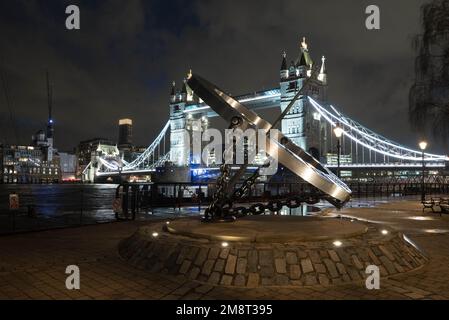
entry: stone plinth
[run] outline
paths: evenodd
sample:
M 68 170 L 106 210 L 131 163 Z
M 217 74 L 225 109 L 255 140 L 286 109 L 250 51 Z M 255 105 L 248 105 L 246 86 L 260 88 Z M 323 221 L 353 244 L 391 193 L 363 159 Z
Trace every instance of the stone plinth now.
M 121 242 L 119 250 L 121 256 L 136 267 L 153 272 L 159 272 L 184 276 L 192 280 L 215 285 L 246 287 L 271 286 L 308 286 L 338 284 L 366 279 L 365 269 L 369 265 L 376 265 L 380 268 L 381 276 L 388 276 L 406 272 L 419 268 L 427 262 L 427 258 L 413 245 L 406 241 L 402 234 L 385 229 L 378 225 L 336 218 L 268 216 L 242 218 L 235 223 L 217 224 L 203 224 L 197 219 L 184 219 L 142 227 L 131 237 Z

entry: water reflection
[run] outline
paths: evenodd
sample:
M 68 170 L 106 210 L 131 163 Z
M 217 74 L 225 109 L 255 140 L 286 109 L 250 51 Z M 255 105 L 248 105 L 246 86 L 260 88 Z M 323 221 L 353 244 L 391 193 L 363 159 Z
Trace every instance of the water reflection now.
M 111 209 L 112 205 L 112 200 L 115 193 L 116 185 L 103 184 L 81 185 L 54 185 L 0 185 L 0 214 L 9 214 L 9 194 L 16 193 L 20 196 L 20 212 L 26 212 L 28 206 L 34 206 L 37 214 L 39 218 L 47 219 L 69 214 L 85 214 L 100 222 L 111 220 L 115 218 Z

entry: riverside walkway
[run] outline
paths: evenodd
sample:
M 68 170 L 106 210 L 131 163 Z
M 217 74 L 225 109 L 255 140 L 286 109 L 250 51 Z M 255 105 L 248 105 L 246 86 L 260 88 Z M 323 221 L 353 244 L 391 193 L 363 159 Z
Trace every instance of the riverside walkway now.
M 374 207 L 357 207 L 347 208 L 339 212 L 326 210 L 327 215 L 337 214 L 380 223 L 404 233 L 430 258 L 429 263 L 419 270 L 387 278 L 381 278 L 381 290 L 367 290 L 363 280 L 340 285 L 301 287 L 261 287 L 254 289 L 207 285 L 192 281 L 182 276 L 166 276 L 135 269 L 120 258 L 117 248 L 120 241 L 134 233 L 140 227 L 153 221 L 136 221 L 106 224 L 22 234 L 0 237 L 0 299 L 183 299 L 449 299 L 449 216 L 428 212 L 422 213 L 422 206 L 418 201 L 404 200 L 394 200 L 389 202 L 379 203 Z M 65 270 L 68 265 L 78 265 L 81 273 L 81 289 L 76 291 L 68 291 L 65 286 L 66 275 Z M 154 222 L 160 222 L 162 218 L 154 218 Z

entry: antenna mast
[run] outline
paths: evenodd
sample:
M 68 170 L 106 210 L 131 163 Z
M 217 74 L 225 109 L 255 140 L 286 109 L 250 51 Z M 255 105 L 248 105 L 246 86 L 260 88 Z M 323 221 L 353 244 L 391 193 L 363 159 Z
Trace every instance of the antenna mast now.
M 52 101 L 52 88 L 50 82 L 48 70 L 46 74 L 47 85 L 47 89 L 48 109 L 48 115 L 47 134 L 47 138 L 49 138 L 53 139 L 54 131 L 52 113 L 53 104 Z

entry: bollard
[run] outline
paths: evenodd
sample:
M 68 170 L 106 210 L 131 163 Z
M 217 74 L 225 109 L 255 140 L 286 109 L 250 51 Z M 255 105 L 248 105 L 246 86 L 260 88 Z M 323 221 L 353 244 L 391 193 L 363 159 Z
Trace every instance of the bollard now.
M 19 195 L 15 193 L 13 193 L 9 195 L 9 209 L 11 213 L 12 211 L 12 226 L 13 232 L 15 231 L 16 227 L 16 212 L 19 210 L 20 206 Z

